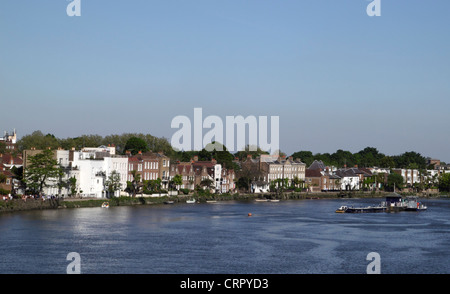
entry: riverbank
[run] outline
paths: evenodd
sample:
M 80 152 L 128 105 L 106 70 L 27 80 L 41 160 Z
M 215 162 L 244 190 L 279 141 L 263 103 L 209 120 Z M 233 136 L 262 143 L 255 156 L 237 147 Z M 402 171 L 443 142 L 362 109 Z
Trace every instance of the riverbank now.
M 323 199 L 356 198 L 383 198 L 391 192 L 356 192 L 344 193 L 332 192 L 310 193 L 301 193 L 293 192 L 291 193 L 285 193 L 281 195 L 269 194 L 212 194 L 200 195 L 196 194 L 188 195 L 169 196 L 157 197 L 128 197 L 124 196 L 107 199 L 76 199 L 72 198 L 64 199 L 47 199 L 44 201 L 40 199 L 28 199 L 25 201 L 20 199 L 16 199 L 4 201 L 0 201 L 0 212 L 8 212 L 34 210 L 55 209 L 63 209 L 93 207 L 101 207 L 104 202 L 108 202 L 110 207 L 119 206 L 146 205 L 162 205 L 167 201 L 173 201 L 173 203 L 184 203 L 188 200 L 193 199 L 197 202 L 204 203 L 208 201 L 228 201 L 232 200 L 245 201 L 260 199 L 300 200 L 305 199 L 316 200 Z M 441 195 L 427 196 L 438 199 Z M 417 196 L 423 197 L 422 194 Z

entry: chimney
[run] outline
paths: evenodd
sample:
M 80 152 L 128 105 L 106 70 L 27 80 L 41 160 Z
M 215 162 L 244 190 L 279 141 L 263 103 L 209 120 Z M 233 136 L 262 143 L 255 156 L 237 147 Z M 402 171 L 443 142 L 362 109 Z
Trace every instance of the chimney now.
M 252 159 L 252 155 L 250 154 L 248 154 L 247 157 L 247 159 Z
M 353 166 L 356 168 L 358 168 L 358 165 Z
M 195 156 L 194 157 L 193 159 L 195 163 L 196 162 L 198 161 L 198 156 L 197 155 Z
M 138 154 L 142 154 L 142 151 L 139 151 Z

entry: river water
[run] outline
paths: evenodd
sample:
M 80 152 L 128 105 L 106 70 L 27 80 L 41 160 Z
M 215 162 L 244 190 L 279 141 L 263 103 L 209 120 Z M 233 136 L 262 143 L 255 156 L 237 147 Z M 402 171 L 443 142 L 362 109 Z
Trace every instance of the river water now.
M 380 203 L 383 199 L 334 199 L 329 200 L 292 200 L 277 202 L 249 202 L 227 201 L 215 203 L 68 209 L 33 211 L 0 214 L 0 273 L 65 273 L 70 262 L 66 258 L 71 251 L 79 254 L 81 273 L 90 274 L 104 273 L 109 274 L 320 274 L 365 274 L 370 261 L 365 260 L 370 251 L 380 254 L 380 273 L 411 274 L 450 274 L 450 200 L 440 199 L 426 199 L 422 201 L 428 206 L 428 211 L 416 212 L 345 214 L 334 213 L 340 205 L 371 205 Z

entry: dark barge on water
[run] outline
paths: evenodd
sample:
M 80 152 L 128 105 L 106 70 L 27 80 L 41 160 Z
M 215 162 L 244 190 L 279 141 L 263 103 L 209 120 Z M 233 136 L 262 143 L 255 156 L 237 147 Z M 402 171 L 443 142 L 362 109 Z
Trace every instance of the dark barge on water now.
M 386 196 L 386 200 L 379 205 L 375 206 L 360 207 L 356 207 L 342 206 L 336 210 L 336 213 L 368 213 L 385 212 L 408 211 L 422 211 L 427 209 L 427 207 L 419 201 L 417 196 L 410 196 L 403 200 L 402 196 L 396 193 L 393 193 Z
M 335 211 L 338 213 L 370 213 L 383 212 L 387 209 L 385 207 L 379 206 L 358 207 L 355 207 L 341 206 L 340 208 Z

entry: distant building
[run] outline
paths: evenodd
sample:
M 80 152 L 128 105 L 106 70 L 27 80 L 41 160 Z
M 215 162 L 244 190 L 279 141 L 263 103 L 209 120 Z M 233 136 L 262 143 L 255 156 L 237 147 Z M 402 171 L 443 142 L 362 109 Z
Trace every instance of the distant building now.
M 177 175 L 181 175 L 182 179 L 181 189 L 185 189 L 194 190 L 196 186 L 201 186 L 202 180 L 209 180 L 213 183 L 210 188 L 211 192 L 220 193 L 225 193 L 234 191 L 235 187 L 234 178 L 235 180 L 235 175 L 234 170 L 225 168 L 214 159 L 210 161 L 199 161 L 197 156 L 196 156 L 189 162 L 173 162 L 170 167 L 170 179 Z
M 108 195 L 106 184 L 107 179 L 109 178 L 113 171 L 117 172 L 120 176 L 120 183 L 121 187 L 120 191 L 116 191 L 114 196 L 120 196 L 122 191 L 126 188 L 126 184 L 128 173 L 128 157 L 126 156 L 115 155 L 108 152 L 99 147 L 99 149 L 95 148 L 84 148 L 80 151 L 70 151 L 69 159 L 70 163 L 70 169 L 68 175 L 70 177 L 74 176 L 77 180 L 77 193 L 84 197 L 89 197 L 102 198 L 113 195 Z
M 306 170 L 305 175 L 305 184 L 309 192 L 332 191 L 336 191 L 341 189 L 340 185 L 341 177 L 334 174 L 333 171 L 335 169 L 324 165 L 322 161 L 315 160 Z
M 4 183 L 0 183 L 0 188 L 13 194 L 21 194 L 24 192 L 20 188 L 20 181 L 15 178 L 15 174 L 13 173 L 12 169 L 20 169 L 23 165 L 23 160 L 21 156 L 15 156 L 11 153 L 7 153 L 5 154 L 0 154 L 0 174 L 3 174 L 6 178 Z
M 15 128 L 12 133 L 4 132 L 4 136 L 2 137 L 0 137 L 0 143 L 1 143 L 5 144 L 5 147 L 6 151 L 10 152 L 13 151 L 17 149 L 16 145 L 17 141 L 17 136 Z
M 70 188 L 64 185 L 58 188 L 58 181 L 66 182 L 73 176 L 76 180 L 76 194 L 80 196 L 87 197 L 102 198 L 107 196 L 106 181 L 113 171 L 119 172 L 120 178 L 121 190 L 123 191 L 126 187 L 126 183 L 128 172 L 128 157 L 115 155 L 115 148 L 103 146 L 92 148 L 84 148 L 79 151 L 73 150 L 53 150 L 54 158 L 65 173 L 61 179 L 47 179 L 46 186 L 43 192 L 46 195 L 54 195 L 67 196 L 71 193 Z M 24 173 L 30 164 L 30 158 L 43 151 L 33 148 L 23 152 Z M 116 191 L 114 196 L 120 196 L 121 191 Z
M 430 166 L 430 165 L 434 166 L 435 169 L 438 166 L 440 166 L 441 162 L 439 159 L 435 159 L 428 157 L 427 159 L 426 157 L 427 165 Z
M 419 183 L 421 182 L 419 170 L 415 169 L 392 169 L 392 172 L 398 174 L 400 174 L 403 178 L 405 186 L 406 185 L 410 187 L 412 187 L 415 183 Z
M 294 178 L 304 182 L 305 178 L 306 165 L 298 159 L 294 160 L 292 157 L 286 158 L 285 156 L 271 155 L 262 155 L 254 160 L 251 155 L 248 155 L 247 159 L 241 163 L 241 175 L 249 178 L 253 182 L 252 188 L 254 192 L 259 191 L 266 191 L 269 184 L 277 180 L 283 180 L 287 179 L 289 185 L 293 184 Z

